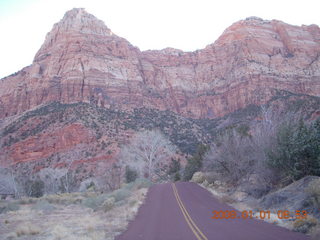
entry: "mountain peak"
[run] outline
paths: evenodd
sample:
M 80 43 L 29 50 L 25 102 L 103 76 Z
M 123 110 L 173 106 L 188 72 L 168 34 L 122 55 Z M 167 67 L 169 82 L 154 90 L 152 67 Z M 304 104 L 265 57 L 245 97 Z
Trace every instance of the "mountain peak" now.
M 44 42 L 40 49 L 36 55 L 34 61 L 41 59 L 45 55 L 50 54 L 50 49 L 55 46 L 57 42 L 63 42 L 68 41 L 68 39 L 76 36 L 77 37 L 80 35 L 84 37 L 89 35 L 92 36 L 100 36 L 105 37 L 114 36 L 110 29 L 106 26 L 104 22 L 93 15 L 89 13 L 83 8 L 73 8 L 65 13 L 64 17 L 57 23 L 53 27 L 51 31 L 47 34 Z
M 69 31 L 91 34 L 104 35 L 110 35 L 112 34 L 110 30 L 105 24 L 105 23 L 97 18 L 93 15 L 89 13 L 83 8 L 74 8 L 66 12 L 62 20 L 53 27 L 57 26 L 62 29 L 60 30 Z
M 65 13 L 64 18 L 69 17 L 70 17 L 80 14 L 80 15 L 83 14 L 87 14 L 91 15 L 84 9 L 86 8 L 74 8 L 70 10 Z

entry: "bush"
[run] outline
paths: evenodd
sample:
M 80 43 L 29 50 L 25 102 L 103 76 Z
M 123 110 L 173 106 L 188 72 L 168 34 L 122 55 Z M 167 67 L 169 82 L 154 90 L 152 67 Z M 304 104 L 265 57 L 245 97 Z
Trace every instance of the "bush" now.
M 103 202 L 102 207 L 105 212 L 106 212 L 110 210 L 114 207 L 115 202 L 115 198 L 113 197 L 107 199 Z
M 27 188 L 28 188 L 27 192 L 29 193 L 29 196 L 38 198 L 42 196 L 43 196 L 44 192 L 44 188 L 45 186 L 43 181 L 39 180 L 34 180 L 36 181 L 28 181 L 27 184 Z
M 92 208 L 93 210 L 97 210 L 103 203 L 104 201 L 110 197 L 110 195 L 108 194 L 102 194 L 98 196 L 89 197 L 83 200 L 82 203 L 85 207 Z
M 36 235 L 40 233 L 40 231 L 39 227 L 35 226 L 36 225 L 27 224 L 25 225 L 21 225 L 17 227 L 16 232 L 17 237 L 20 237 L 26 235 Z
M 128 166 L 126 166 L 125 171 L 125 175 L 126 183 L 134 182 L 137 179 L 138 175 L 137 171 L 136 171 L 132 169 Z
M 111 196 L 114 197 L 114 198 L 116 202 L 119 201 L 124 200 L 131 196 L 131 191 L 130 191 L 126 189 L 118 189 L 111 193 Z
M 18 211 L 20 208 L 19 204 L 15 202 L 10 202 L 1 207 L 0 205 L 0 214 L 3 213 L 5 213 L 11 211 Z
M 54 204 L 58 204 L 67 205 L 75 203 L 77 203 L 81 202 L 81 198 L 79 199 L 74 196 L 70 194 L 68 194 L 64 193 L 66 194 L 57 195 L 53 194 L 42 197 L 42 200 L 48 201 L 49 203 Z
M 315 227 L 318 223 L 318 220 L 315 218 L 311 216 L 306 217 L 308 218 L 302 219 L 298 219 L 294 221 L 293 226 L 293 230 L 299 232 L 303 233 L 307 233 L 309 232 L 311 228 Z
M 192 178 L 193 174 L 201 169 L 204 156 L 209 149 L 209 147 L 205 145 L 201 144 L 198 147 L 197 151 L 193 157 L 187 159 L 187 164 L 184 170 L 183 180 L 188 181 Z
M 219 180 L 219 178 L 216 173 L 212 172 L 206 172 L 205 175 L 205 179 L 209 184 L 213 184 L 218 178 Z
M 115 202 L 114 206 L 115 205 L 117 207 L 125 205 L 127 202 L 127 200 L 120 200 L 122 201 Z
M 148 179 L 144 178 L 138 178 L 134 183 L 136 187 L 138 190 L 142 188 L 148 188 L 154 184 Z
M 36 204 L 32 206 L 32 209 L 40 211 L 49 212 L 55 210 L 56 208 L 51 204 L 47 201 L 45 200 L 41 200 L 36 203 Z
M 174 182 L 182 180 L 181 179 L 181 177 L 179 172 L 176 172 L 173 179 L 174 181 Z
M 141 189 L 142 188 L 149 188 L 153 183 L 149 180 L 145 178 L 139 178 L 137 179 L 133 182 L 127 184 L 122 188 L 124 189 L 132 191 Z
M 308 175 L 313 175 L 320 176 L 320 120 L 308 126 L 301 119 L 298 123 L 289 121 L 282 124 L 278 130 L 276 140 L 277 148 L 268 150 L 268 155 L 270 166 L 284 174 L 284 176 L 292 180 L 297 180 Z
M 181 168 L 180 160 L 175 160 L 177 159 L 172 158 L 170 163 L 168 167 L 167 173 L 173 181 L 179 181 L 181 178 L 180 174 Z

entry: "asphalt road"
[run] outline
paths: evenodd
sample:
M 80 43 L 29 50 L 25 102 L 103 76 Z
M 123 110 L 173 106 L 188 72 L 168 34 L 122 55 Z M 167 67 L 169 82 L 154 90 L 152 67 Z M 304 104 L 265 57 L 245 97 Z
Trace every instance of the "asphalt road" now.
M 116 240 L 306 240 L 310 238 L 300 233 L 293 232 L 275 225 L 267 223 L 261 220 L 253 219 L 244 219 L 240 217 L 241 213 L 237 211 L 237 215 L 241 218 L 231 219 L 212 219 L 212 211 L 231 211 L 235 209 L 215 199 L 208 191 L 193 183 L 186 183 L 181 182 L 174 184 L 164 184 L 154 185 L 148 192 L 145 203 L 141 207 L 135 219 L 129 225 L 126 231 L 116 238 Z

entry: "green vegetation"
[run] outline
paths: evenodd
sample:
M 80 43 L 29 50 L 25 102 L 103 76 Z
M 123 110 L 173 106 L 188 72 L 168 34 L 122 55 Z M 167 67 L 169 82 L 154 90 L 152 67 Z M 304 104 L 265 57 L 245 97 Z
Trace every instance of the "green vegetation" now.
M 98 194 L 93 193 L 91 196 L 85 198 L 80 201 L 83 206 L 97 210 L 102 208 L 105 211 L 110 210 L 113 206 L 117 205 L 121 205 L 125 203 L 131 196 L 133 192 L 143 188 L 147 188 L 151 186 L 152 185 L 150 181 L 146 179 L 136 179 L 135 181 L 131 182 L 128 184 L 123 185 L 122 188 L 116 190 L 110 193 Z
M 4 203 L 2 204 L 1 202 L 0 207 L 0 214 L 12 211 L 18 211 L 20 208 L 19 204 L 15 202 L 7 202 L 9 203 Z
M 170 163 L 168 167 L 167 173 L 170 177 L 170 179 L 171 179 L 176 182 L 176 181 L 180 181 L 181 180 L 181 176 L 180 171 L 181 173 L 181 166 L 180 161 L 181 160 L 172 158 Z
M 128 166 L 126 166 L 125 171 L 125 175 L 126 183 L 134 182 L 137 179 L 138 175 L 137 171 L 136 171 L 132 169 Z
M 102 195 L 98 195 L 86 198 L 82 201 L 82 205 L 89 208 L 96 209 L 102 205 L 110 196 L 109 194 L 100 194 Z
M 41 201 L 37 201 L 32 207 L 33 210 L 37 210 L 41 211 L 48 212 L 55 210 L 56 208 L 46 200 L 39 200 Z
M 4 128 L 0 135 L 3 140 L 3 146 L 9 146 L 15 143 L 45 131 L 52 125 L 64 126 L 76 122 L 80 122 L 90 129 L 94 131 L 98 142 L 104 134 L 113 137 L 118 135 L 120 131 L 124 131 L 130 129 L 137 131 L 148 129 L 158 129 L 169 137 L 170 141 L 174 143 L 183 152 L 193 154 L 196 150 L 196 146 L 206 141 L 206 133 L 202 127 L 197 124 L 195 120 L 182 117 L 170 111 L 161 111 L 153 109 L 141 108 L 134 109 L 132 113 L 109 108 L 102 108 L 86 103 L 63 104 L 58 102 L 52 102 L 52 103 L 27 112 L 19 118 Z M 103 150 L 109 145 L 101 140 Z M 37 124 L 34 123 L 36 119 Z
M 298 180 L 305 176 L 310 175 L 320 176 L 320 120 L 308 125 L 301 119 L 298 123 L 293 121 L 283 123 L 278 130 L 276 137 L 276 148 L 269 149 L 268 153 L 270 166 L 279 171 L 286 177 L 292 180 Z
M 208 146 L 201 144 L 200 146 L 199 144 L 197 151 L 192 157 L 187 159 L 187 164 L 184 170 L 183 180 L 188 181 L 192 178 L 193 174 L 201 169 L 203 160 L 206 153 L 208 152 L 209 148 Z
M 39 198 L 40 197 L 44 195 L 44 182 L 39 179 L 38 179 L 34 181 L 27 181 L 29 182 L 25 185 L 29 188 L 27 190 L 28 196 L 33 197 Z

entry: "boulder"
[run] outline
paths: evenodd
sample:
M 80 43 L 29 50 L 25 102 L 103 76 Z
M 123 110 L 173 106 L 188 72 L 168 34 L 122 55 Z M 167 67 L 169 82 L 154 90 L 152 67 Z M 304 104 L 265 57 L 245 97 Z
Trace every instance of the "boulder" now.
M 274 192 L 270 193 L 263 197 L 260 201 L 260 205 L 265 209 L 286 210 L 295 212 L 297 210 L 305 210 L 310 213 L 311 212 L 315 214 L 319 213 L 319 209 L 315 209 L 315 208 L 310 199 L 310 195 L 306 192 L 309 186 L 313 181 L 320 179 L 319 177 L 313 176 L 307 176 L 285 187 Z
M 197 172 L 195 173 L 194 173 L 192 178 L 191 181 L 197 183 L 203 183 L 205 179 L 205 176 L 203 172 Z

